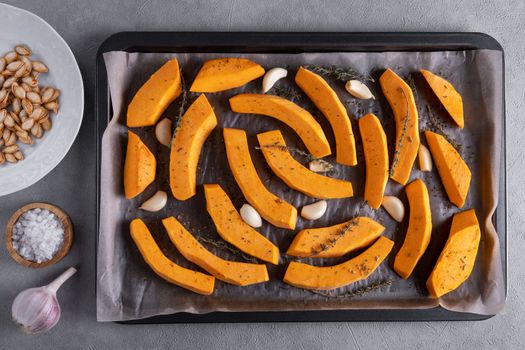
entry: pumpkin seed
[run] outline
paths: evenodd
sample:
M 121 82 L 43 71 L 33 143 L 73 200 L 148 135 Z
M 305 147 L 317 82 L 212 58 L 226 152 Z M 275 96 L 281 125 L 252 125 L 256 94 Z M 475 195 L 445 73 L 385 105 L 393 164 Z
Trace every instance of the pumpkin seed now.
M 21 45 L 17 45 L 15 48 L 15 52 L 22 56 L 30 56 L 32 52 L 31 51 L 27 46 Z
M 23 153 L 20 150 L 16 152 L 15 151 L 14 155 L 17 160 L 23 160 L 24 158 L 24 157 Z
M 11 76 L 15 75 L 13 74 L 15 73 L 7 70 L 4 70 L 1 72 L 0 73 L 1 74 L 6 77 Z
M 8 111 L 6 109 L 2 109 L 1 111 L 0 109 L 0 123 L 3 124 L 4 122 L 4 121 L 8 115 Z
M 35 120 L 31 118 L 27 118 L 22 124 L 21 126 L 23 130 L 30 130 L 33 126 L 35 124 Z
M 22 99 L 21 104 L 23 111 L 27 113 L 27 115 L 31 115 L 31 112 L 32 114 L 34 107 L 33 109 L 33 104 L 27 99 Z
M 11 77 L 7 79 L 6 79 L 3 85 L 3 88 L 9 88 L 13 85 L 12 84 L 16 82 L 16 78 L 15 77 Z
M 1 164 L 5 163 L 6 159 L 5 156 L 1 151 L 0 154 L 0 164 Z
M 5 146 L 10 146 L 16 143 L 17 139 L 17 135 L 14 133 L 10 133 L 9 139 L 5 140 Z
M 4 76 L 0 74 L 0 87 L 2 87 L 5 81 L 5 77 Z
M 48 69 L 46 65 L 39 61 L 33 61 L 32 64 L 32 69 L 40 73 L 48 72 Z
M 28 85 L 33 88 L 37 86 L 38 86 L 38 80 L 31 76 L 27 76 L 22 78 L 22 82 Z
M 12 72 L 15 72 L 24 66 L 24 64 L 22 61 L 18 60 L 12 62 L 7 65 L 6 69 Z
M 10 113 L 9 115 L 7 115 L 4 121 L 4 125 L 9 128 L 13 128 L 15 124 L 15 122 Z
M 30 91 L 26 93 L 26 98 L 32 102 L 34 104 L 41 104 L 41 98 L 39 94 L 35 92 Z
M 41 122 L 40 123 L 42 127 L 45 131 L 47 131 L 51 129 L 52 125 L 51 119 L 47 118 Z
M 15 144 L 16 145 L 13 145 L 6 147 L 2 150 L 3 153 L 8 154 L 14 153 L 18 151 L 19 151 L 19 146 Z
M 11 110 L 10 114 L 15 123 L 16 124 L 20 124 L 20 120 L 17 114 L 12 111 Z M 16 128 L 16 125 L 15 126 Z
M 6 65 L 7 65 L 6 59 L 3 57 L 1 57 L 0 60 L 0 72 L 4 70 L 5 70 Z
M 24 76 L 28 76 L 30 72 L 30 68 L 26 67 L 28 66 L 23 65 L 22 67 L 15 72 L 14 76 L 17 78 L 24 77 Z
M 46 109 L 51 110 L 56 113 L 58 112 L 59 106 L 58 102 L 56 101 L 51 101 L 53 102 L 46 103 L 44 106 Z
M 26 131 L 23 130 L 16 133 L 20 141 L 21 142 L 25 144 L 32 144 L 33 142 L 32 138 L 31 137 L 27 131 Z
M 13 112 L 17 114 L 19 114 L 22 108 L 21 105 L 21 100 L 18 98 L 14 98 L 16 99 L 13 99 L 11 106 Z
M 47 87 L 43 89 L 41 95 L 41 99 L 42 103 L 52 102 L 51 101 L 52 96 L 53 98 L 54 93 L 54 89 L 49 87 Z
M 12 51 L 10 52 L 8 52 L 4 57 L 6 61 L 7 65 L 8 64 L 18 59 L 18 54 L 16 52 Z
M 1 89 L 0 92 L 0 101 L 4 101 L 8 96 L 8 91 L 5 89 Z
M 18 160 L 16 158 L 13 154 L 5 154 L 5 156 L 6 160 L 10 163 L 17 163 Z
M 38 138 L 42 137 L 43 133 L 43 130 L 40 124 L 38 123 L 35 123 L 31 129 L 31 134 L 36 137 Z
M 13 86 L 12 84 L 11 89 L 14 95 L 20 99 L 22 99 L 26 98 L 26 91 L 17 83 L 13 83 Z

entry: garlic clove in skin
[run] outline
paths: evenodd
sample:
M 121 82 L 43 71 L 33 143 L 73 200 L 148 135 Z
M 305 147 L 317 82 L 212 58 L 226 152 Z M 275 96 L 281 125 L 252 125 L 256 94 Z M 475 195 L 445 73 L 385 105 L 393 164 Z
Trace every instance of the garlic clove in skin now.
M 310 170 L 317 173 L 323 173 L 328 172 L 333 170 L 333 165 L 327 162 L 320 159 L 315 159 L 309 162 L 309 170 Z
M 22 327 L 29 334 L 37 333 L 47 331 L 56 325 L 60 318 L 61 314 L 61 309 L 56 294 L 61 285 L 71 277 L 77 270 L 71 267 L 48 285 L 37 288 L 30 288 L 19 293 L 13 302 L 12 307 L 12 315 L 13 321 Z
M 172 136 L 172 122 L 168 118 L 164 118 L 156 125 L 155 130 L 155 135 L 159 143 L 165 146 L 169 146 Z
M 164 208 L 167 202 L 167 193 L 159 190 L 150 198 L 143 203 L 139 208 L 140 209 L 145 210 L 151 212 L 155 212 L 160 210 Z
M 316 220 L 322 217 L 326 211 L 327 207 L 327 202 L 324 200 L 322 200 L 305 206 L 304 205 L 301 211 L 301 216 L 306 219 L 309 220 Z
M 287 76 L 287 70 L 282 68 L 273 68 L 269 70 L 268 70 L 265 75 L 263 79 L 262 85 L 262 89 L 263 93 L 265 93 L 269 91 L 277 81 Z
M 351 80 L 346 82 L 345 87 L 348 92 L 353 96 L 359 99 L 375 99 L 375 98 L 369 89 L 365 84 L 358 80 Z
M 255 228 L 258 228 L 262 226 L 262 219 L 260 215 L 255 208 L 248 204 L 244 204 L 241 208 L 240 211 L 241 218 L 249 225 Z
M 423 172 L 428 172 L 432 171 L 432 167 L 433 167 L 431 155 L 429 150 L 425 145 L 421 144 L 420 145 L 418 154 L 419 160 L 420 170 Z
M 402 222 L 405 214 L 405 210 L 403 202 L 398 198 L 393 196 L 384 196 L 382 204 L 383 207 L 387 212 L 394 220 L 398 222 Z

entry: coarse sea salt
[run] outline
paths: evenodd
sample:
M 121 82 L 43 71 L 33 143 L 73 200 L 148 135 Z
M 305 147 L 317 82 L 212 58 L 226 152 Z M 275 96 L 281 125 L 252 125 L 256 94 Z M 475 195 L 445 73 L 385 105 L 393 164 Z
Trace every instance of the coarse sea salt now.
M 35 208 L 21 215 L 13 228 L 12 239 L 13 248 L 25 259 L 31 261 L 39 263 L 51 260 L 61 247 L 64 241 L 64 228 L 56 214 L 45 209 Z

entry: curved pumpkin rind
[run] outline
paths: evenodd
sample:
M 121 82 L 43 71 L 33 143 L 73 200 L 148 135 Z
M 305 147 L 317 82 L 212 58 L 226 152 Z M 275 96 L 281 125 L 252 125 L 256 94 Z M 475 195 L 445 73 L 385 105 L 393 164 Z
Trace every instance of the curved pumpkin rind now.
M 156 172 L 156 160 L 154 155 L 135 133 L 128 131 L 128 141 L 124 169 L 124 190 L 126 198 L 130 199 L 135 197 L 141 193 L 155 180 Z
M 368 246 L 380 237 L 385 227 L 372 219 L 367 217 L 358 217 L 349 221 L 339 224 L 327 227 L 305 229 L 297 233 L 286 254 L 290 256 L 320 258 L 335 258 L 343 256 L 354 251 Z M 324 250 L 320 249 L 322 245 L 329 245 L 328 249 Z M 337 238 L 335 244 L 331 245 L 330 242 Z M 346 230 L 343 236 L 339 237 L 344 230 Z
M 132 238 L 144 259 L 156 274 L 171 283 L 200 294 L 209 295 L 213 293 L 214 288 L 215 278 L 211 276 L 179 266 L 165 256 L 155 241 L 147 227 L 141 219 L 135 219 L 130 224 L 130 233 Z
M 328 141 L 321 126 L 309 112 L 292 102 L 278 96 L 265 94 L 240 94 L 233 97 L 229 100 L 232 111 L 245 114 L 256 114 L 271 117 L 281 121 L 293 129 L 300 137 L 310 153 L 317 158 L 321 158 L 331 154 L 330 146 Z
M 239 213 L 236 209 L 228 196 L 219 184 L 204 184 L 207 210 L 215 225 L 218 233 L 223 239 L 245 253 L 267 262 L 277 265 L 279 261 L 279 257 L 280 253 L 278 247 L 260 233 L 243 221 Z
M 420 71 L 423 76 L 450 116 L 462 130 L 464 127 L 464 118 L 463 103 L 461 95 L 456 90 L 452 84 L 443 78 L 427 70 L 422 69 Z
M 394 262 L 394 269 L 403 279 L 407 279 L 412 273 L 415 267 L 426 250 L 430 241 L 432 229 L 432 221 L 429 194 L 425 184 L 421 179 L 416 179 L 405 188 L 410 207 L 409 222 L 407 232 L 402 246 L 396 256 Z
M 232 261 L 225 260 L 216 256 L 204 248 L 184 227 L 180 222 L 173 217 L 170 217 L 162 220 L 164 226 L 172 243 L 176 246 L 177 250 L 188 260 L 199 266 L 214 276 L 218 279 L 231 284 L 243 286 L 265 282 L 269 280 L 268 272 L 265 264 L 256 264 Z
M 366 175 L 364 199 L 366 200 L 371 208 L 378 209 L 382 203 L 385 189 L 388 181 L 389 173 L 389 162 L 387 138 L 380 121 L 374 114 L 368 114 L 359 119 L 359 126 L 364 152 L 366 168 Z
M 345 107 L 340 100 L 336 93 L 322 77 L 302 67 L 300 67 L 295 77 L 295 81 L 297 84 L 328 120 L 334 132 L 336 144 L 336 161 L 341 164 L 346 165 L 353 166 L 357 164 L 357 157 L 356 153 L 355 140 L 349 116 Z
M 396 125 L 396 139 L 395 150 L 391 172 L 391 178 L 404 186 L 408 182 L 412 168 L 418 152 L 420 142 L 418 122 L 418 113 L 412 90 L 408 84 L 390 69 L 387 69 L 381 76 L 379 80 L 383 92 L 394 114 Z M 405 121 L 408 114 L 408 121 Z
M 370 276 L 381 263 L 389 254 L 393 246 L 394 242 L 385 237 L 380 237 L 376 242 L 365 251 L 356 257 L 338 265 L 332 266 L 321 267 L 295 262 L 291 262 L 286 271 L 283 282 L 299 288 L 319 290 L 329 290 L 339 288 L 364 279 Z
M 242 58 L 220 58 L 206 61 L 201 68 L 190 88 L 191 92 L 219 92 L 242 86 L 264 75 L 265 71 L 263 67 L 250 60 Z
M 474 209 L 471 209 L 454 215 L 451 228 L 450 233 L 444 248 L 439 257 L 434 268 L 429 277 L 426 284 L 429 291 L 432 297 L 437 298 L 450 292 L 456 289 L 469 278 L 474 266 L 481 237 L 479 224 Z
M 297 209 L 293 206 L 275 195 L 268 190 L 261 181 L 253 164 L 250 154 L 246 134 L 243 130 L 225 128 L 223 131 L 228 161 L 231 171 L 245 198 L 259 213 L 263 218 L 274 226 L 289 229 L 294 229 L 297 221 Z
M 185 200 L 193 197 L 196 193 L 196 173 L 202 147 L 204 143 L 212 131 L 217 125 L 217 119 L 212 107 L 209 103 L 205 95 L 201 94 L 192 104 L 184 114 L 178 127 L 175 131 L 170 150 L 170 186 L 173 196 L 179 200 Z
M 177 59 L 172 59 L 167 62 L 152 75 L 141 87 L 136 93 L 128 107 L 127 114 L 127 127 L 138 127 L 155 125 L 167 107 L 181 94 L 182 90 L 180 71 Z
M 290 154 L 286 148 L 286 144 L 280 130 L 275 130 L 259 134 L 257 136 L 261 150 L 268 164 L 274 173 L 290 187 L 311 197 L 324 199 L 337 198 L 347 198 L 353 196 L 353 188 L 351 182 L 320 175 L 308 169 L 294 159 Z

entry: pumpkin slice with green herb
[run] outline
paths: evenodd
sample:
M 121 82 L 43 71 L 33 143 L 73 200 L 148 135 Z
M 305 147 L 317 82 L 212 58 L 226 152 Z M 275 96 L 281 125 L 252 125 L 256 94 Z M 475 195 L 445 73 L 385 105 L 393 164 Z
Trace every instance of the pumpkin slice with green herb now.
M 198 73 L 190 89 L 193 92 L 219 92 L 242 86 L 249 82 L 262 76 L 265 72 L 264 68 L 254 62 L 244 58 L 220 58 L 206 61 Z
M 311 228 L 300 231 L 295 237 L 288 249 L 287 255 L 300 257 L 325 258 L 333 258 L 340 257 L 354 251 L 368 246 L 374 242 L 384 231 L 385 227 L 372 219 L 367 217 L 357 217 L 352 220 L 328 227 L 315 228 Z
M 202 147 L 207 138 L 217 124 L 217 119 L 215 114 L 205 95 L 201 94 L 192 104 L 185 113 L 175 131 L 170 150 L 170 185 L 173 196 L 179 200 L 185 200 L 192 197 L 196 194 L 196 172 Z
M 155 180 L 156 172 L 156 160 L 154 155 L 142 141 L 139 136 L 131 131 L 128 131 L 128 141 L 124 169 L 124 190 L 126 198 L 130 199 L 135 197 L 141 193 Z
M 218 233 L 223 239 L 245 253 L 267 262 L 278 265 L 279 260 L 279 249 L 269 240 L 246 223 L 244 221 L 226 193 L 219 184 L 204 184 L 207 210 L 215 225 Z
M 229 100 L 232 111 L 239 113 L 265 115 L 281 121 L 293 129 L 300 137 L 310 153 L 318 159 L 331 154 L 330 145 L 320 125 L 310 113 L 294 103 L 278 96 L 261 94 L 241 94 L 233 97 Z
M 147 227 L 141 219 L 134 219 L 130 225 L 130 233 L 132 238 L 140 252 L 146 262 L 152 269 L 155 273 L 167 281 L 194 292 L 205 295 L 209 295 L 213 293 L 214 288 L 215 278 L 206 274 L 181 267 L 170 260 L 164 255 L 152 236 Z
M 412 273 L 416 265 L 426 250 L 430 241 L 432 229 L 432 221 L 430 203 L 428 191 L 424 182 L 420 179 L 416 179 L 405 187 L 410 209 L 408 228 L 403 244 L 395 258 L 394 265 L 394 269 L 403 279 L 407 279 Z
M 434 268 L 427 281 L 426 285 L 432 297 L 437 298 L 458 288 L 462 283 L 468 279 L 473 269 L 480 241 L 480 227 L 474 209 L 471 209 L 466 211 L 454 214 L 449 237 L 444 248 L 439 257 Z
M 341 164 L 352 166 L 357 164 L 355 141 L 350 120 L 345 107 L 340 100 L 336 93 L 322 77 L 300 66 L 295 78 L 297 84 L 328 120 L 331 126 L 335 136 L 336 146 L 336 161 Z
M 158 120 L 167 107 L 181 94 L 182 90 L 180 71 L 177 59 L 172 59 L 166 63 L 152 75 L 136 93 L 128 107 L 127 114 L 127 127 L 139 127 L 155 125 Z
M 420 142 L 418 122 L 418 113 L 413 93 L 409 85 L 389 68 L 381 76 L 379 81 L 383 92 L 393 112 L 396 124 L 396 139 L 395 150 L 390 172 L 390 178 L 403 185 L 408 182 L 412 168 L 418 152 Z
M 261 150 L 268 164 L 274 173 L 290 187 L 309 196 L 316 198 L 328 199 L 333 198 L 345 198 L 353 196 L 353 188 L 351 182 L 321 175 L 310 170 L 294 159 L 289 152 L 283 137 L 279 130 L 275 130 L 259 134 L 257 136 Z
M 228 162 L 235 179 L 247 201 L 256 209 L 263 218 L 274 226 L 289 229 L 294 229 L 297 221 L 297 209 L 293 206 L 275 195 L 268 190 L 259 177 L 251 158 L 246 133 L 242 130 L 225 128 L 223 132 Z
M 318 290 L 329 290 L 339 288 L 364 279 L 370 276 L 386 257 L 390 252 L 393 246 L 394 242 L 385 237 L 380 237 L 377 241 L 361 254 L 356 257 L 338 265 L 321 267 L 306 264 L 297 262 L 291 262 L 286 271 L 284 278 L 284 282 L 299 288 Z
M 256 264 L 225 260 L 216 256 L 203 247 L 185 228 L 175 217 L 170 217 L 162 220 L 164 226 L 172 243 L 176 246 L 177 250 L 188 260 L 199 266 L 220 280 L 234 285 L 245 286 L 264 282 L 269 280 L 266 264 Z

